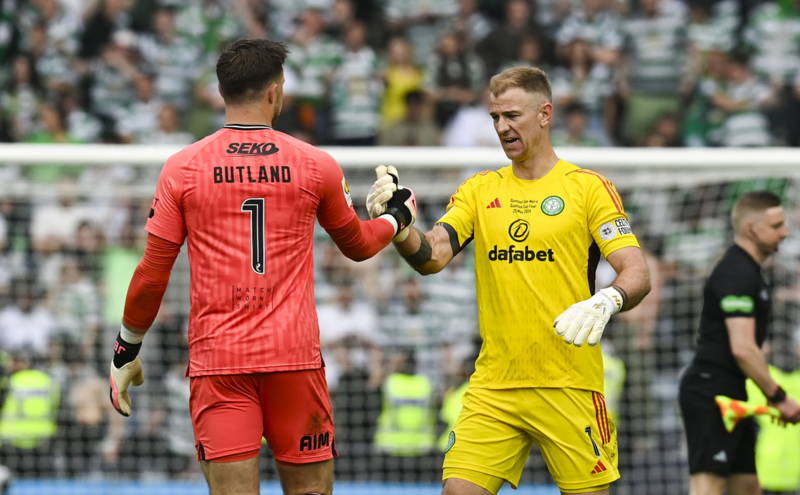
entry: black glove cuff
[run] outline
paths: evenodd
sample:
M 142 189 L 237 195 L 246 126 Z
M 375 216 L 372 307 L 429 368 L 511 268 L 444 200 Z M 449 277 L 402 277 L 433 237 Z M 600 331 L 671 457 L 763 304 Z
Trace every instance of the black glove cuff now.
M 143 343 L 134 344 L 124 341 L 119 333 L 114 344 L 114 353 L 113 362 L 115 367 L 119 368 L 132 361 L 136 358 Z
M 402 230 L 412 222 L 412 215 L 410 209 L 405 203 L 411 196 L 411 191 L 407 189 L 398 189 L 387 203 L 387 207 L 385 213 L 392 215 L 398 223 L 398 232 Z
M 774 394 L 767 398 L 770 404 L 778 404 L 784 401 L 787 396 L 785 390 L 779 385 Z

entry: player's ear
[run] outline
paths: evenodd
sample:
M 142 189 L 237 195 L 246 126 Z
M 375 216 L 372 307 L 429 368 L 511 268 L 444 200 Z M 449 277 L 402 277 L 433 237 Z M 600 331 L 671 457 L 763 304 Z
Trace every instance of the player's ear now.
M 755 223 L 751 220 L 747 220 L 745 223 L 746 232 L 747 232 L 749 237 L 754 238 L 756 237 L 755 227 Z
M 267 87 L 266 94 L 268 103 L 272 104 L 276 104 L 278 100 L 278 82 L 270 82 Z
M 543 127 L 547 127 L 551 123 L 553 116 L 553 107 L 552 103 L 544 101 L 539 108 L 539 113 L 540 125 Z

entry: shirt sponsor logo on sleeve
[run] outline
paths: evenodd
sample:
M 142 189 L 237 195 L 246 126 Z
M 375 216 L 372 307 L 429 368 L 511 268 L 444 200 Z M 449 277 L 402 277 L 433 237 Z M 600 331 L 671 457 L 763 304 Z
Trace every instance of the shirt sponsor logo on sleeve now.
M 627 219 L 623 218 L 618 218 L 610 222 L 603 223 L 598 230 L 598 234 L 603 241 L 608 241 L 614 238 L 618 235 L 625 235 L 632 234 L 632 230 Z
M 154 198 L 151 208 L 148 215 L 148 218 L 153 218 L 155 215 L 155 209 L 159 200 L 158 198 Z
M 343 176 L 342 181 L 342 187 L 343 191 L 348 207 L 352 206 L 353 204 L 352 198 L 350 192 L 349 187 L 346 182 L 346 180 Z
M 602 240 L 608 241 L 616 237 L 618 231 L 614 225 L 610 222 L 605 222 L 607 223 L 602 224 L 598 230 L 598 232 Z
M 629 223 L 627 219 L 623 218 L 618 218 L 613 222 L 619 234 L 622 235 L 632 234 L 632 230 Z
M 721 298 L 721 309 L 726 313 L 752 313 L 754 309 L 754 302 L 752 298 L 746 295 L 741 296 L 731 295 Z

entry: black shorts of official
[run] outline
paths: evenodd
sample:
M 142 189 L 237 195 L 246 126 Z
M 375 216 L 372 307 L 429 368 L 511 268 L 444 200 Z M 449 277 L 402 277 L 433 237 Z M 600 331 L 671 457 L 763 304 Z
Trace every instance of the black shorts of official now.
M 687 440 L 690 474 L 707 472 L 723 476 L 738 474 L 755 474 L 755 448 L 757 432 L 757 425 L 752 417 L 741 421 L 731 433 L 727 432 L 722 421 L 720 411 L 714 400 L 716 394 L 731 395 L 732 385 L 730 379 L 714 372 L 690 367 L 683 376 L 680 383 L 679 402 Z

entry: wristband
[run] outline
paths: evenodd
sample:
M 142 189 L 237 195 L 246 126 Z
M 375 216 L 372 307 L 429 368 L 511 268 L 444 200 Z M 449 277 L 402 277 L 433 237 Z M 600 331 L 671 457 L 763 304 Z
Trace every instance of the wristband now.
M 773 395 L 768 397 L 767 399 L 770 404 L 778 404 L 784 401 L 787 396 L 785 390 L 779 385 Z
M 624 297 L 622 292 L 615 286 L 611 286 L 600 290 L 597 294 L 602 294 L 611 301 L 614 306 L 612 310 L 612 314 L 619 312 L 622 308 L 624 304 Z
M 399 231 L 399 226 L 397 221 L 393 215 L 387 213 L 383 213 L 377 218 L 382 218 L 389 222 L 392 226 L 395 233 L 396 236 Z
M 119 333 L 114 344 L 114 350 L 113 363 L 115 367 L 119 369 L 126 364 L 134 360 L 137 356 L 142 345 L 141 342 L 137 344 L 126 342 Z
M 620 293 L 622 300 L 622 302 L 620 306 L 620 310 L 625 307 L 626 304 L 628 299 L 628 296 L 626 292 L 622 287 L 615 285 L 611 285 L 610 287 L 615 289 Z

